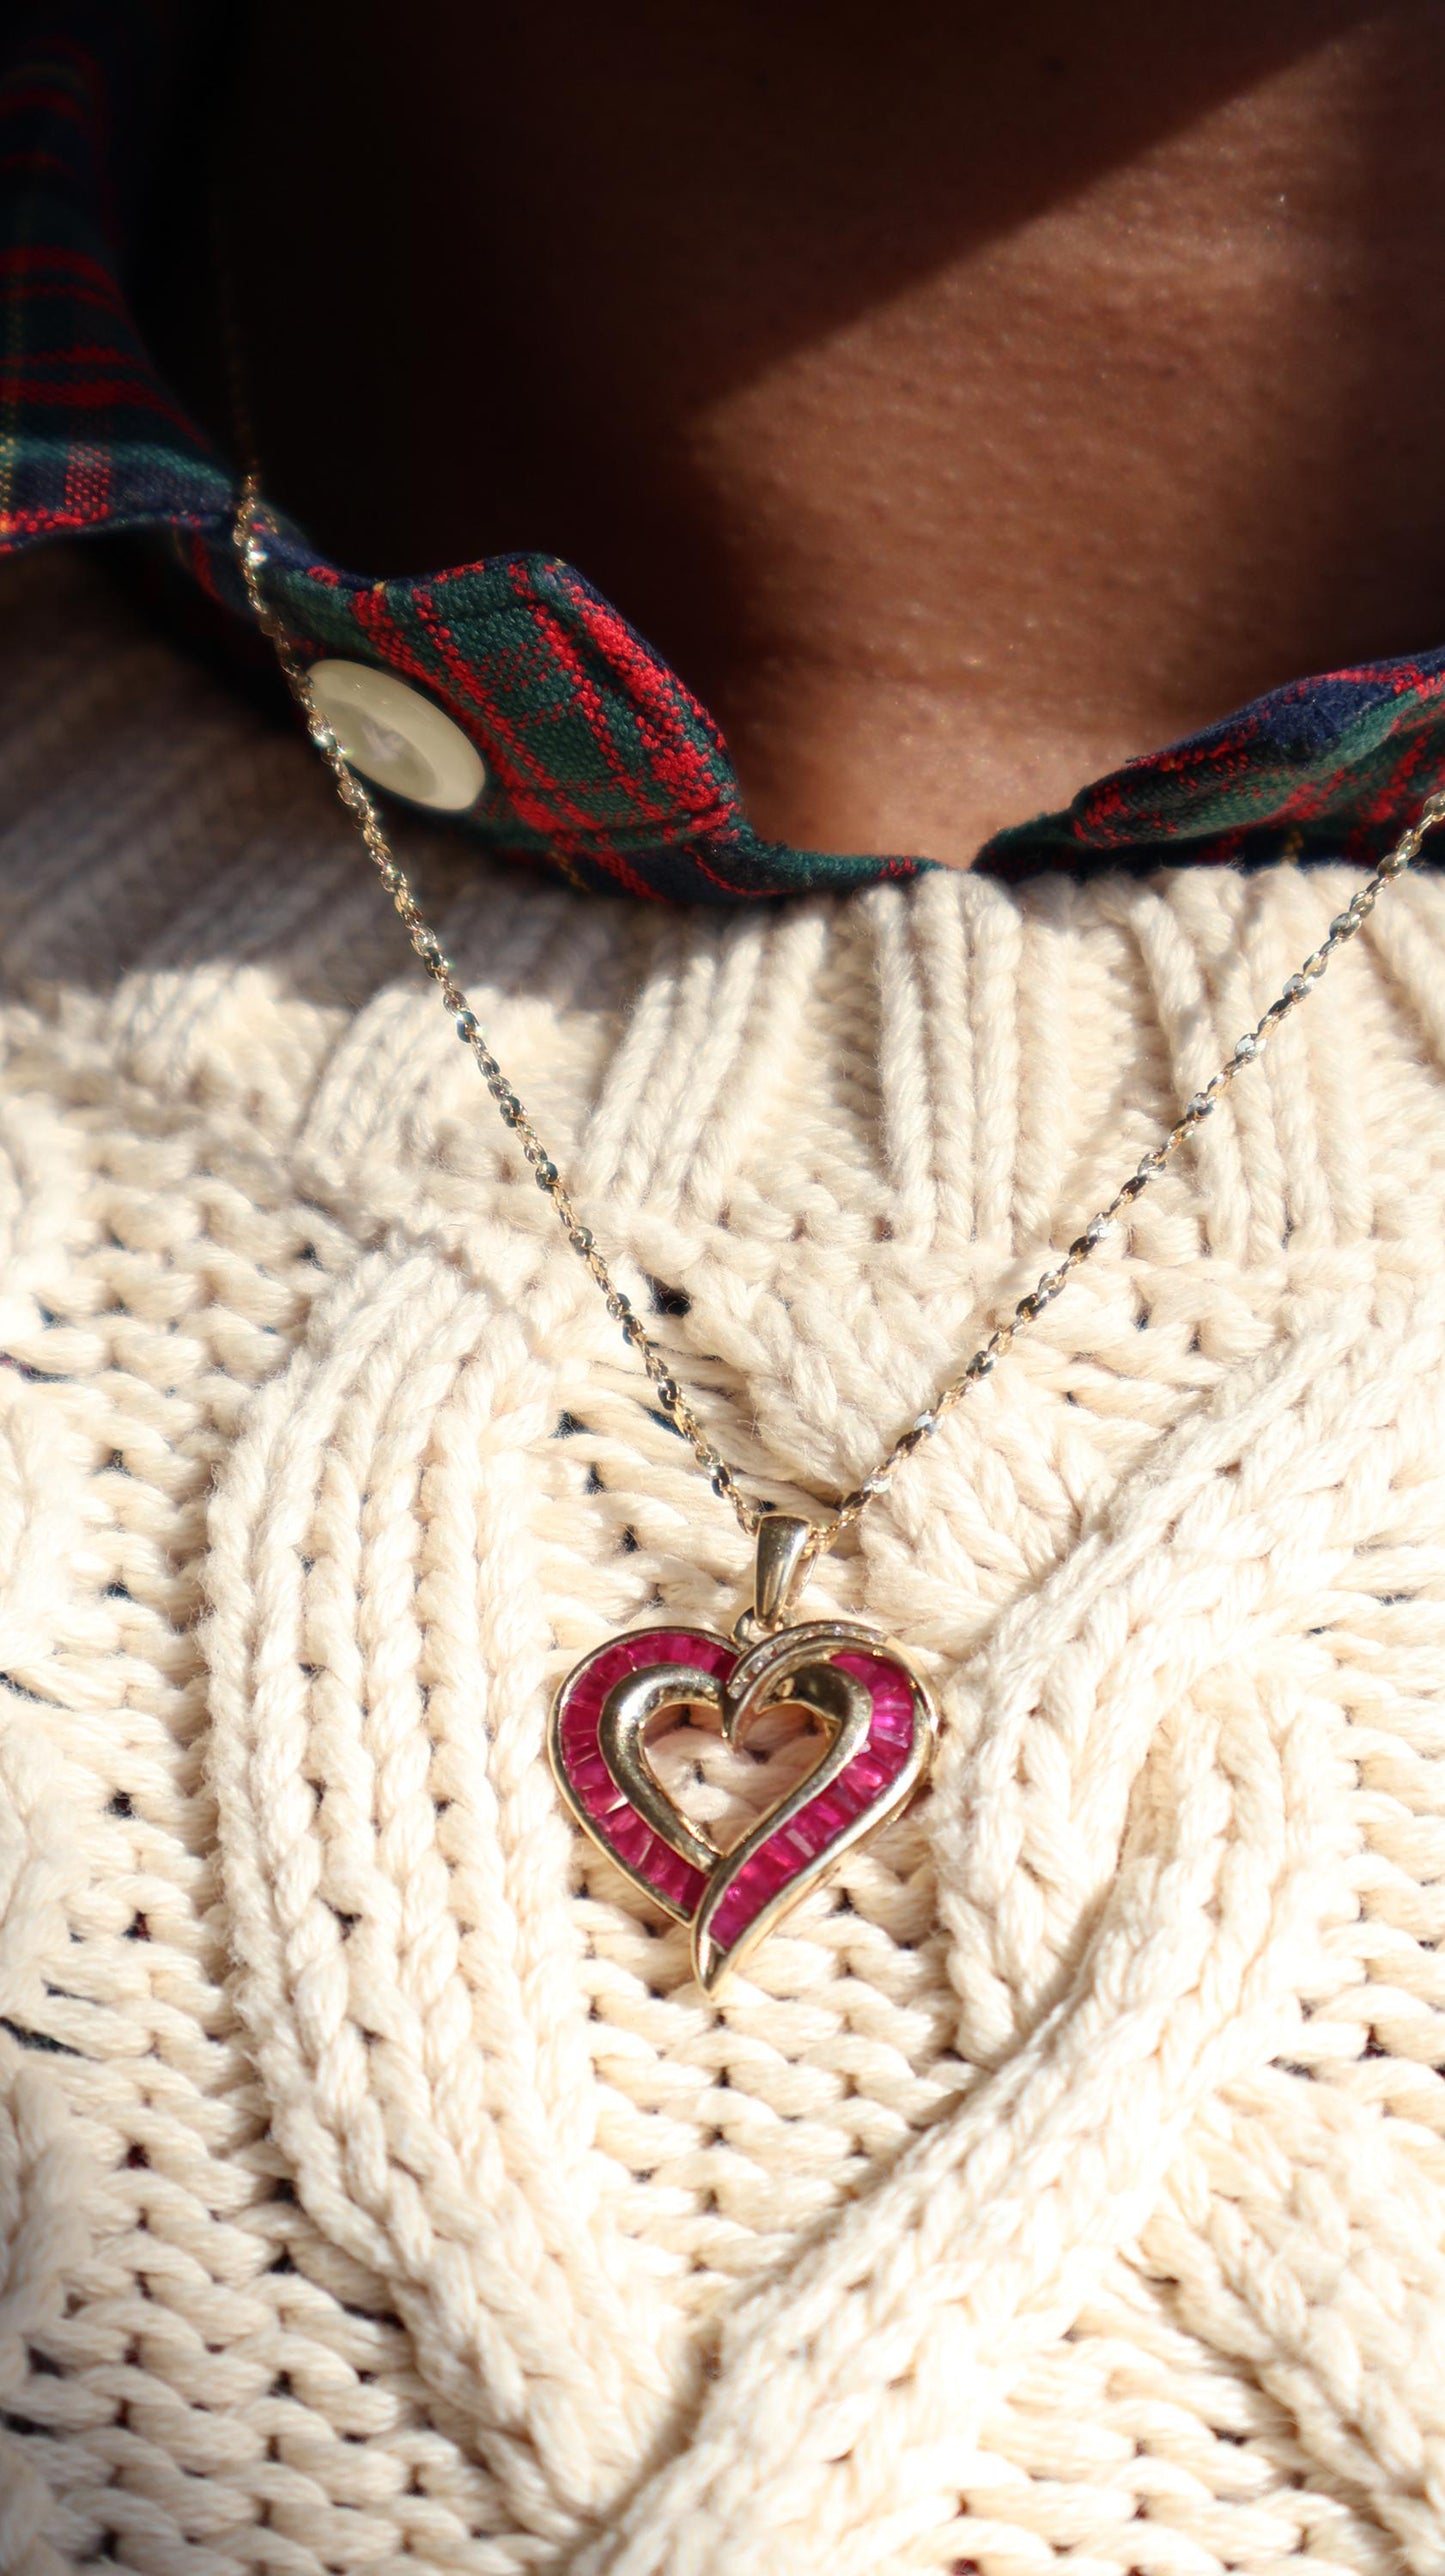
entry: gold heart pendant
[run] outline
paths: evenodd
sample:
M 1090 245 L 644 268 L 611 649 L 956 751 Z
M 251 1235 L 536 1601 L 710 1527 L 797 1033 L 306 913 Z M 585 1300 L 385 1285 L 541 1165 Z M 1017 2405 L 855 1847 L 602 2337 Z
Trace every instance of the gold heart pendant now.
M 763 1611 L 787 1608 L 788 1587 L 773 1582 L 760 1535 L 758 1601 L 732 1642 L 713 1631 L 670 1624 L 630 1631 L 594 1650 L 567 1675 L 554 1700 L 548 1747 L 559 1788 L 576 1821 L 632 1882 L 675 1918 L 691 1924 L 694 1971 L 710 1996 L 793 1904 L 853 1846 L 901 1810 L 926 1776 L 938 1724 L 931 1697 L 896 1645 L 860 1622 L 824 1620 L 797 1625 L 768 1625 Z M 706 1711 L 735 1747 L 760 1717 L 797 1707 L 824 1727 L 821 1760 L 735 1846 L 725 1851 L 680 1812 L 651 1769 L 646 1744 L 661 1722 L 683 1711 Z

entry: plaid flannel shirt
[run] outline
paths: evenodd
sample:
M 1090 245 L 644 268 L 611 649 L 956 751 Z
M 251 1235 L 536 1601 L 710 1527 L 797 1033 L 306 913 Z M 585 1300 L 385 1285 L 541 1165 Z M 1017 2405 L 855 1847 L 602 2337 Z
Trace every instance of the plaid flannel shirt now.
M 304 659 L 327 653 L 386 668 L 432 697 L 474 742 L 486 765 L 486 789 L 457 824 L 496 852 L 558 868 L 574 884 L 665 899 L 725 902 L 839 888 L 917 871 L 919 859 L 839 857 L 765 841 L 750 828 L 721 731 L 668 664 L 572 566 L 546 554 L 511 553 L 424 577 L 377 581 L 324 560 L 296 527 L 284 523 L 270 569 L 276 602 Z M 156 0 L 48 0 L 0 42 L 0 553 L 64 534 L 154 531 L 214 601 L 245 611 L 229 544 L 237 471 L 184 414 L 148 358 L 124 294 L 125 190 L 145 61 L 163 37 Z M 1042 866 L 1325 855 L 1371 860 L 1399 833 L 1445 764 L 1445 651 L 1303 678 L 1249 704 L 1222 722 L 1086 787 L 1069 807 L 996 835 L 979 856 L 980 867 L 1011 876 Z

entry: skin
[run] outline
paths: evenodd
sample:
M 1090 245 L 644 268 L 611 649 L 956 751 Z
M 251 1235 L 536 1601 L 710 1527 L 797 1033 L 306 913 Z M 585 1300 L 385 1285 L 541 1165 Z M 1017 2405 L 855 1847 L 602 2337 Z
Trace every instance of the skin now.
M 922 852 L 964 866 L 986 835 L 1287 678 L 1436 645 L 1445 637 L 1445 482 L 1436 460 L 1445 393 L 1445 168 L 1434 105 L 1445 93 L 1445 8 L 1230 0 L 1186 12 L 1136 0 L 880 9 L 874 0 L 628 0 L 479 8 L 473 0 L 258 1 L 250 59 L 286 54 L 287 75 L 221 148 L 257 427 L 270 487 L 341 559 L 374 572 L 407 571 L 533 546 L 569 556 L 672 658 L 723 723 L 758 828 L 806 847 Z M 195 279 L 156 289 L 177 372 L 205 399 Z

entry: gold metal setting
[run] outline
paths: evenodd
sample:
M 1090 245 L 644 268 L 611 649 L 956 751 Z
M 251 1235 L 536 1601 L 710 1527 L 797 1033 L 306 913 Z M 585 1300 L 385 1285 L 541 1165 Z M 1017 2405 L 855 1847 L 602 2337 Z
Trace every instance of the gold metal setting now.
M 718 1847 L 704 1828 L 694 1828 L 675 1806 L 653 1772 L 647 1753 L 647 1737 L 659 1720 L 684 1708 L 709 1708 L 727 1733 L 726 1690 L 713 1674 L 693 1666 L 665 1663 L 634 1673 L 608 1691 L 599 1726 L 600 1750 L 614 1781 L 626 1793 L 635 1809 L 668 1846 L 707 1876 L 719 1857 Z M 581 1821 L 590 1833 L 591 1822 L 584 1812 Z M 634 1884 L 647 1885 L 632 1871 Z
M 758 1634 L 766 1634 L 787 1621 L 795 1595 L 805 1578 L 811 1560 L 812 1524 L 794 1515 L 769 1511 L 762 1514 L 756 1536 L 753 1623 Z
M 630 1673 L 607 1691 L 598 1725 L 598 1744 L 608 1772 L 634 1814 L 706 1881 L 701 1901 L 694 1909 L 677 1902 L 607 1840 L 578 1790 L 563 1751 L 563 1725 L 572 1696 L 601 1659 L 619 1646 L 644 1647 L 651 1636 L 672 1640 L 679 1632 L 670 1624 L 630 1631 L 594 1649 L 567 1675 L 554 1697 L 548 1732 L 549 1759 L 560 1794 L 579 1827 L 649 1902 L 691 1927 L 692 1967 L 702 1991 L 714 1997 L 778 1922 L 862 1840 L 902 1812 L 925 1781 L 936 1744 L 938 1719 L 932 1696 L 898 1644 L 863 1622 L 826 1618 L 770 1632 L 740 1652 L 712 1629 L 689 1631 L 697 1643 L 735 1659 L 727 1677 L 669 1657 Z M 679 1812 L 651 1768 L 646 1744 L 662 1723 L 684 1711 L 706 1710 L 726 1742 L 739 1751 L 753 1723 L 788 1708 L 800 1708 L 826 1732 L 825 1747 L 817 1763 L 736 1842 L 725 1848 Z M 912 1737 L 902 1768 L 874 1804 L 835 1834 L 752 1916 L 740 1938 L 720 1939 L 715 1929 L 720 1910 L 745 1872 L 848 1768 L 868 1741 L 872 1703 L 868 1689 L 832 1659 L 857 1650 L 886 1660 L 906 1682 L 912 1699 Z
M 936 1743 L 938 1720 L 932 1697 L 898 1645 L 861 1622 L 818 1621 L 783 1631 L 751 1650 L 733 1676 L 724 1704 L 723 1729 L 729 1743 L 737 1744 L 751 1719 L 782 1706 L 801 1705 L 831 1724 L 834 1733 L 821 1762 L 741 1842 L 719 1857 L 692 1928 L 693 1971 L 704 1992 L 713 1995 L 809 1890 L 830 1874 L 845 1854 L 904 1810 L 927 1777 Z M 714 1924 L 725 1897 L 747 1864 L 846 1768 L 868 1727 L 868 1714 L 856 1685 L 826 1659 L 854 1644 L 885 1654 L 902 1670 L 912 1687 L 916 1719 L 913 1743 L 905 1766 L 883 1802 L 846 1828 L 763 1908 L 740 1939 L 728 1947 L 715 1937 Z

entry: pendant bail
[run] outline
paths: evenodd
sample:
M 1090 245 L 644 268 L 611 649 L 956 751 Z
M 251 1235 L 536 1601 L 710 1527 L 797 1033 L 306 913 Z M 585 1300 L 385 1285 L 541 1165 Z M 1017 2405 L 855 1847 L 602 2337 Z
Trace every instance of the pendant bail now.
M 754 1589 L 754 1619 L 759 1632 L 770 1633 L 788 1622 L 795 1594 L 806 1575 L 809 1562 L 809 1543 L 815 1534 L 812 1522 L 785 1512 L 767 1511 L 761 1515 L 757 1532 Z

